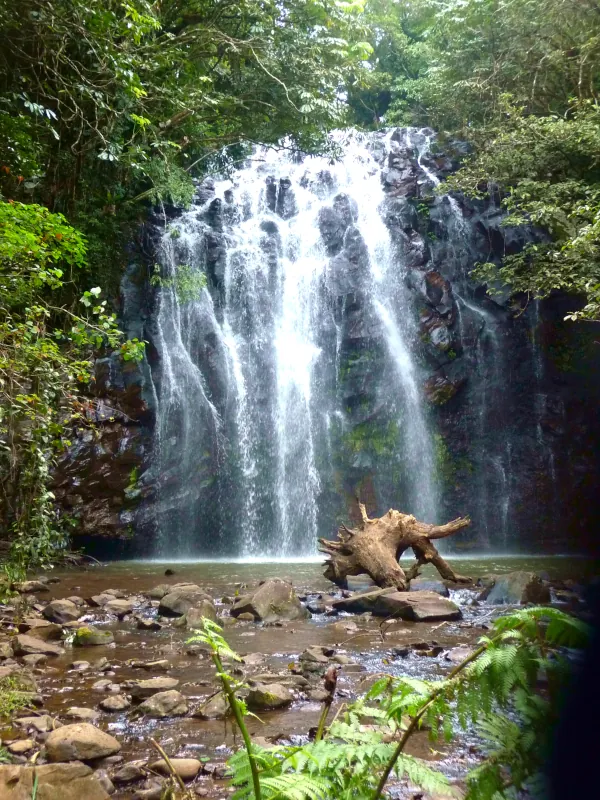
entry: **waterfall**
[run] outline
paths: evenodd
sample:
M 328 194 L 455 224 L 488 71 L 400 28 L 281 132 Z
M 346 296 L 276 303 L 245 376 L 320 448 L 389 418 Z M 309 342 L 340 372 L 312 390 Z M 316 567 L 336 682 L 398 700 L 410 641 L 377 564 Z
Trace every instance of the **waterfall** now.
M 390 138 L 343 133 L 337 139 L 345 155 L 334 163 L 319 157 L 298 158 L 291 152 L 258 149 L 251 160 L 229 179 L 203 183 L 194 206 L 166 226 L 158 256 L 161 266 L 159 305 L 153 341 L 157 356 L 153 374 L 157 398 L 155 453 L 157 474 L 156 551 L 180 555 L 308 556 L 315 553 L 318 536 L 332 536 L 340 518 L 347 518 L 350 493 L 366 481 L 375 488 L 378 502 L 393 504 L 431 522 L 438 521 L 438 491 L 431 424 L 421 389 L 425 375 L 418 354 L 418 318 L 407 284 L 407 269 L 393 243 L 383 215 L 385 198 L 380 168 L 390 146 Z M 383 475 L 393 451 L 394 475 Z

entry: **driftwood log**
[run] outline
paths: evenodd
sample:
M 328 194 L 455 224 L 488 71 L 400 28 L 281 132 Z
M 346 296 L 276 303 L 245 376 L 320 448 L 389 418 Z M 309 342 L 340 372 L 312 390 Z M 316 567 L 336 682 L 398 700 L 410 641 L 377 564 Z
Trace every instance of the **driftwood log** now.
M 319 539 L 319 550 L 329 556 L 324 576 L 338 585 L 345 586 L 347 577 L 367 573 L 379 587 L 395 587 L 400 590 L 405 590 L 412 579 L 418 575 L 420 567 L 428 563 L 433 564 L 442 578 L 460 583 L 469 580 L 455 573 L 450 566 L 440 555 L 432 541 L 447 537 L 470 525 L 470 519 L 466 517 L 458 518 L 443 525 L 433 525 L 420 522 L 413 516 L 391 509 L 383 517 L 369 520 L 364 503 L 358 503 L 361 521 L 357 528 L 351 529 L 343 525 L 338 529 L 338 541 Z M 410 547 L 414 553 L 417 562 L 406 571 L 398 563 L 400 557 Z

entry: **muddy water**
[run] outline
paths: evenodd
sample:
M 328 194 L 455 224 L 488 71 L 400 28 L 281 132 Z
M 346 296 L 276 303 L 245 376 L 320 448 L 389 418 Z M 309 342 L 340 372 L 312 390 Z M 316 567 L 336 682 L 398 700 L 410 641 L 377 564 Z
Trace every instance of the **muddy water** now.
M 256 666 L 243 668 L 246 678 L 261 672 L 285 672 L 307 646 L 328 645 L 354 662 L 341 670 L 337 695 L 338 705 L 351 700 L 366 689 L 371 675 L 382 672 L 427 677 L 441 676 L 452 667 L 444 654 L 453 647 L 473 644 L 489 625 L 494 616 L 504 610 L 471 602 L 476 594 L 463 589 L 453 596 L 463 609 L 463 621 L 428 624 L 396 621 L 382 626 L 380 619 L 355 615 L 319 616 L 273 628 L 241 621 L 225 628 L 226 639 L 239 654 L 261 653 L 265 660 Z M 67 645 L 65 656 L 53 659 L 36 674 L 47 712 L 66 722 L 64 712 L 71 706 L 95 707 L 107 694 L 93 690 L 91 684 L 107 676 L 115 683 L 165 674 L 180 681 L 178 689 L 187 697 L 192 711 L 217 690 L 211 659 L 186 654 L 185 644 L 191 633 L 168 622 L 159 632 L 137 630 L 134 620 L 119 621 L 100 609 L 90 609 L 83 620 L 113 631 L 116 643 L 107 647 L 73 648 Z M 112 588 L 140 597 L 139 614 L 149 618 L 157 614 L 142 595 L 157 584 L 189 581 L 199 584 L 215 599 L 219 614 L 228 619 L 228 606 L 221 598 L 232 597 L 245 585 L 273 576 L 290 579 L 301 596 L 332 592 L 332 585 L 322 577 L 319 563 L 226 564 L 222 563 L 169 564 L 129 562 L 54 573 L 60 580 L 40 600 L 76 595 L 86 598 Z M 170 755 L 194 757 L 221 763 L 237 745 L 230 722 L 202 720 L 190 717 L 161 720 L 136 719 L 131 710 L 120 714 L 103 713 L 99 724 L 122 741 L 125 760 L 152 757 L 151 736 L 161 742 Z M 525 569 L 544 573 L 553 579 L 578 578 L 592 571 L 591 565 L 578 559 L 532 559 L 452 560 L 458 572 L 475 576 Z M 261 713 L 261 721 L 250 718 L 249 726 L 254 734 L 273 739 L 299 741 L 318 720 L 321 705 L 299 699 L 284 711 Z M 474 759 L 467 738 L 453 747 L 447 770 L 460 773 Z M 419 656 L 413 649 L 407 657 L 394 654 L 394 649 L 419 642 L 436 643 L 445 650 L 436 657 Z M 151 661 L 161 659 L 170 661 L 167 674 L 132 668 L 130 661 Z M 411 750 L 417 756 L 439 758 L 424 735 L 414 741 Z M 100 674 L 92 665 L 105 656 L 110 661 L 111 672 Z M 82 673 L 69 669 L 74 660 L 90 661 L 92 668 Z M 223 794 L 223 788 L 212 784 L 211 793 Z M 130 796 L 127 792 L 117 792 L 116 799 Z M 0 735 L 10 736 L 12 731 L 4 729 Z M 164 577 L 167 567 L 175 573 Z

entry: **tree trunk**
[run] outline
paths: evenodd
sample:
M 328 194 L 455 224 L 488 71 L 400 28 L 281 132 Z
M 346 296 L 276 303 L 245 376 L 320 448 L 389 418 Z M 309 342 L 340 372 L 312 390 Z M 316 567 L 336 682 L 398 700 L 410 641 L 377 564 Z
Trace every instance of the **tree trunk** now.
M 337 584 L 345 586 L 347 577 L 367 573 L 379 587 L 394 587 L 400 590 L 406 590 L 410 581 L 418 575 L 420 567 L 427 563 L 433 564 L 443 579 L 460 582 L 469 580 L 454 572 L 448 563 L 441 556 L 431 541 L 449 536 L 471 524 L 468 517 L 458 518 L 443 525 L 436 526 L 420 522 L 413 516 L 391 509 L 382 518 L 368 519 L 364 504 L 359 503 L 361 521 L 358 528 L 350 529 L 343 525 L 338 529 L 338 541 L 319 539 L 319 550 L 329 556 L 326 566 L 325 577 Z M 400 556 L 411 547 L 418 561 L 406 572 L 398 564 Z

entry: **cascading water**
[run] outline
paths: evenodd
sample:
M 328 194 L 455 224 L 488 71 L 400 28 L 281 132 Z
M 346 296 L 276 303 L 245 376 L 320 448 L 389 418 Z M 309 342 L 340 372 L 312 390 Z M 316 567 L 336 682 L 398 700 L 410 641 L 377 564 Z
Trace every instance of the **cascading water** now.
M 162 275 L 154 344 L 158 354 L 153 376 L 157 392 L 156 468 L 158 475 L 157 550 L 177 555 L 201 554 L 295 556 L 314 554 L 318 535 L 332 535 L 338 519 L 346 517 L 350 486 L 339 485 L 340 458 L 346 458 L 346 472 L 377 475 L 378 464 L 392 449 L 402 452 L 394 471 L 395 491 L 379 498 L 432 522 L 437 521 L 437 481 L 432 434 L 421 387 L 424 377 L 417 357 L 418 329 L 406 282 L 406 269 L 382 216 L 381 149 L 393 146 L 388 136 L 377 139 L 379 150 L 360 134 L 340 136 L 344 157 L 334 164 L 323 158 L 298 159 L 270 151 L 257 152 L 249 166 L 208 188 L 193 209 L 184 213 L 165 230 L 160 253 Z M 189 297 L 189 284 L 206 272 L 208 287 Z M 369 361 L 369 378 L 357 374 L 357 365 Z M 212 527 L 209 539 L 198 534 Z

